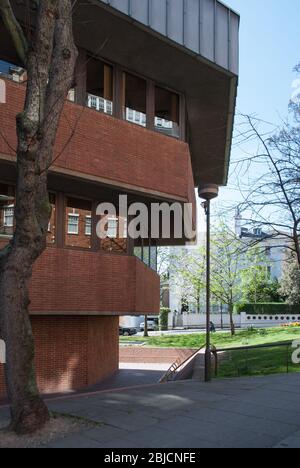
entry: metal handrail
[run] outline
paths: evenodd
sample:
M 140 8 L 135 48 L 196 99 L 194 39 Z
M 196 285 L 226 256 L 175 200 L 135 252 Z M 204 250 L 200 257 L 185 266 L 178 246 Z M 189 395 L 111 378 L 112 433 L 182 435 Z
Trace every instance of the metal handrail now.
M 194 357 L 203 349 L 206 347 L 202 346 L 193 353 L 187 358 L 183 361 L 181 362 L 179 358 L 173 363 L 164 375 L 159 381 L 159 383 L 164 383 L 173 380 L 169 377 L 173 377 L 178 370 L 179 369 Z
M 289 346 L 293 344 L 293 341 L 285 341 L 283 342 L 273 343 L 257 345 L 249 345 L 238 347 L 226 348 L 222 348 L 216 349 L 212 352 L 218 352 L 216 353 L 229 351 L 244 350 L 267 348 Z
M 214 348 L 212 349 L 212 353 L 215 359 L 215 375 L 217 378 L 218 374 L 219 362 L 218 358 L 218 354 L 221 353 L 237 351 L 243 351 L 259 349 L 266 349 L 283 347 L 287 347 L 287 351 L 291 345 L 292 347 L 293 341 L 283 341 L 285 342 L 272 343 L 256 345 L 248 345 L 239 347 L 225 348 L 218 348 L 220 349 Z M 287 355 L 287 373 L 289 373 L 289 358 Z

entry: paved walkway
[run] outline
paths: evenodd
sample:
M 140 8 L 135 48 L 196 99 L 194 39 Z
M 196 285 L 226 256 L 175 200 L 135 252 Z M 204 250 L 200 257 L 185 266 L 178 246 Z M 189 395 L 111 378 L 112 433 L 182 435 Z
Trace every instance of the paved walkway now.
M 283 447 L 300 447 L 300 374 L 213 381 L 210 385 L 195 381 L 178 382 L 124 390 L 116 390 L 90 395 L 71 397 L 48 402 L 50 409 L 54 411 L 63 412 L 86 418 L 103 423 L 101 427 L 84 431 L 59 440 L 52 441 L 49 447 L 157 448 L 173 448 L 232 447 L 236 448 Z M 0 422 L 7 418 L 7 408 L 0 410 Z

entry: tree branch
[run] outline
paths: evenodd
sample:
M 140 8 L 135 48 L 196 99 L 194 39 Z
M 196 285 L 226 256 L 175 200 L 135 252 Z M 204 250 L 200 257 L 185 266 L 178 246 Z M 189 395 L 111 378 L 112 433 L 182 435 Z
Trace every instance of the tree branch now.
M 20 24 L 16 18 L 11 5 L 10 0 L 0 0 L 0 10 L 3 21 L 7 29 L 10 34 L 17 52 L 22 63 L 25 66 L 27 60 L 28 44 Z

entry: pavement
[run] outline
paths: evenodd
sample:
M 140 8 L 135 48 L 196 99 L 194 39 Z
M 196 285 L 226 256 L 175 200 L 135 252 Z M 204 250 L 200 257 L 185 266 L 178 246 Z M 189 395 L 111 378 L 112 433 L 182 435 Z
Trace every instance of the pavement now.
M 208 385 L 197 381 L 187 381 L 100 392 L 94 394 L 61 398 L 47 402 L 51 410 L 69 414 L 101 423 L 101 426 L 54 440 L 46 446 L 50 448 L 165 448 L 173 449 L 184 448 L 300 448 L 300 374 L 220 380 L 215 380 Z M 0 408 L 0 424 L 8 421 L 8 408 Z

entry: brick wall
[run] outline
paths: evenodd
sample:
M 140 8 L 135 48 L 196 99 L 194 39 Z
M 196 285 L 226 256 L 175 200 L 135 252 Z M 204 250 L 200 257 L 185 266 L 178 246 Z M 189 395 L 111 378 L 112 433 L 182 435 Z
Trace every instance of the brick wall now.
M 69 249 L 48 248 L 36 262 L 30 289 L 31 305 L 30 309 L 32 313 L 58 313 L 73 314 L 110 313 L 118 315 L 139 314 L 154 314 L 159 313 L 159 287 L 160 281 L 159 276 L 134 257 L 123 255 L 114 255 Z
M 89 176 L 96 176 L 119 183 L 129 184 L 138 188 L 162 193 L 194 202 L 194 194 L 190 189 L 193 185 L 189 148 L 186 143 L 129 123 L 71 103 L 66 103 L 57 138 L 55 157 L 66 146 L 62 154 L 55 163 L 55 167 L 79 172 Z M 0 106 L 0 112 L 1 130 L 6 139 L 0 138 L 0 154 L 7 155 L 15 155 L 11 148 L 16 148 L 15 114 L 21 111 L 24 98 L 24 86 L 10 81 L 6 81 L 7 93 L 7 104 Z M 69 140 L 75 127 L 75 135 Z
M 120 347 L 120 362 L 125 363 L 140 363 L 144 364 L 153 363 L 159 364 L 163 363 L 172 365 L 178 358 L 182 362 L 184 361 L 194 354 L 196 350 L 194 349 L 182 348 L 178 349 L 174 348 L 158 348 L 136 347 Z
M 49 247 L 37 261 L 34 267 L 30 290 L 31 305 L 30 310 L 32 314 L 90 315 L 94 313 L 100 314 L 131 315 L 158 314 L 160 307 L 160 279 L 158 275 L 135 257 L 116 254 L 105 254 L 101 252 L 94 252 L 69 249 L 61 249 Z M 0 250 L 6 243 L 0 240 Z
M 64 392 L 70 390 L 80 389 L 93 384 L 113 374 L 118 368 L 119 359 L 118 332 L 119 317 L 41 317 L 37 316 L 31 318 L 36 347 L 36 358 L 37 380 L 41 392 L 46 393 Z M 5 397 L 4 369 L 0 364 L 0 397 Z

